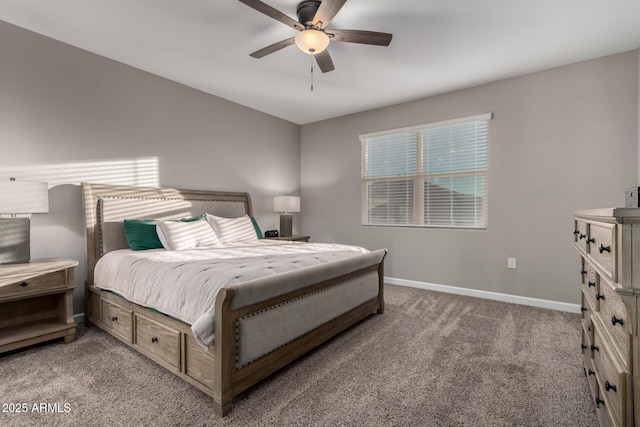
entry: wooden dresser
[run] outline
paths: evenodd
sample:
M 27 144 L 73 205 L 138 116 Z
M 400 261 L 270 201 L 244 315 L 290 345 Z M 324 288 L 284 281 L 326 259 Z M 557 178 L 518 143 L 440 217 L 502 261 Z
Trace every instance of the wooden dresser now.
M 580 255 L 579 275 L 581 284 L 582 332 L 583 366 L 588 379 L 601 426 L 640 426 L 640 343 L 638 339 L 638 318 L 640 295 L 640 208 L 611 208 L 579 211 L 574 214 L 574 245 Z

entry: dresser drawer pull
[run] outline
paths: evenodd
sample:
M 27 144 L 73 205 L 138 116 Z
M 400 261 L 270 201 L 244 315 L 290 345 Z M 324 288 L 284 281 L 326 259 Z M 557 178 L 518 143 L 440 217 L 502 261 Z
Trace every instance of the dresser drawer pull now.
M 28 282 L 24 281 L 19 285 L 22 287 L 26 287 L 28 284 Z
M 606 402 L 598 397 L 596 397 L 595 401 L 596 405 L 600 405 L 600 404 L 604 405 L 605 403 Z
M 592 344 L 591 346 L 591 350 L 594 351 L 598 351 L 599 353 L 599 347 Z
M 591 281 L 588 282 L 588 287 L 595 287 L 596 285 L 596 283 Z
M 587 238 L 587 244 L 594 243 L 595 243 L 595 238 Z
M 582 306 L 581 307 L 581 311 L 585 312 L 589 310 L 585 307 L 583 306 Z
M 605 299 L 605 295 L 604 294 L 596 293 L 596 299 L 598 300 L 602 299 L 603 300 Z
M 590 376 L 594 375 L 592 376 L 595 376 L 595 372 L 593 370 L 589 369 L 588 371 L 588 375 Z
M 581 272 L 581 276 L 582 274 L 583 276 L 589 273 L 585 270 L 582 270 Z
M 587 345 L 583 344 L 581 344 L 581 348 L 582 350 L 586 350 L 588 348 Z
M 151 340 L 152 343 L 156 343 L 158 342 L 158 338 L 156 337 L 152 337 Z
M 605 246 L 602 244 L 600 244 L 599 248 L 599 252 L 602 254 L 604 251 L 611 252 L 611 248 L 609 244 L 609 246 Z
M 584 234 L 580 233 L 579 238 L 580 240 L 585 238 L 588 237 Z
M 576 230 L 572 233 L 575 235 L 581 234 L 580 233 L 580 231 L 578 230 Z
M 618 322 L 621 326 L 624 325 L 624 320 L 622 318 L 618 319 L 615 315 L 613 315 L 611 321 L 612 319 L 612 324 L 615 326 Z
M 617 393 L 617 387 L 615 385 L 611 385 L 607 380 L 605 383 L 605 388 L 607 392 L 611 390 L 612 390 Z
M 118 321 L 118 320 L 117 316 L 114 316 L 110 319 L 114 322 Z

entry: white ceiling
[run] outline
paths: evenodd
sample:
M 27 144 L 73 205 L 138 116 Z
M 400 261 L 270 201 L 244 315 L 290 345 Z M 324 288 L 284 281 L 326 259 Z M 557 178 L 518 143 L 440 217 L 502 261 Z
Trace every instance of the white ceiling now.
M 250 58 L 249 53 L 296 34 L 293 29 L 234 0 L 0 0 L 0 19 L 103 56 L 293 122 L 303 124 L 428 96 L 553 67 L 640 48 L 640 0 L 348 0 L 328 28 L 359 29 L 392 33 L 394 37 L 389 47 L 332 42 L 329 48 L 336 70 L 323 74 L 314 66 L 314 92 L 310 91 L 311 57 L 291 46 L 261 59 Z M 295 19 L 296 0 L 266 0 L 265 2 Z

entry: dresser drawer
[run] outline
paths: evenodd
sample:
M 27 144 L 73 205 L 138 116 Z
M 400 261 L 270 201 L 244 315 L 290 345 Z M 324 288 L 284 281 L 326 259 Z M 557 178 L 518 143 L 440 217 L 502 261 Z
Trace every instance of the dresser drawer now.
M 594 324 L 593 363 L 598 377 L 598 381 L 600 389 L 600 394 L 609 410 L 613 414 L 615 421 L 621 425 L 626 425 L 626 421 L 632 419 L 632 379 L 631 375 L 619 361 L 615 354 L 613 354 L 602 335 L 598 324 Z
M 588 244 L 588 252 L 594 260 L 612 280 L 616 281 L 617 277 L 614 260 L 615 260 L 616 242 L 616 225 L 603 223 L 591 223 L 589 227 Z
M 582 267 L 581 272 L 582 280 L 581 284 L 582 291 L 595 310 L 599 310 L 599 299 L 597 298 L 599 291 L 599 276 L 591 265 L 586 259 L 582 258 Z
M 587 252 L 587 233 L 588 235 L 587 225 L 586 221 L 581 220 L 576 218 L 575 222 L 574 235 L 574 242 L 582 251 Z
M 629 359 L 629 352 L 631 341 L 631 336 L 628 331 L 629 323 L 626 308 L 612 285 L 605 280 L 601 279 L 599 284 L 600 292 L 604 298 L 600 300 L 600 314 L 607 331 L 618 347 L 626 365 L 630 366 Z
M 591 324 L 592 324 L 591 318 L 595 313 L 595 309 L 583 290 L 581 293 L 581 302 L 582 324 L 583 328 L 588 332 L 591 333 L 592 328 Z
M 61 270 L 42 275 L 25 280 L 13 283 L 0 287 L 0 298 L 5 299 L 3 298 L 21 297 L 41 293 L 49 293 L 57 289 L 63 290 L 67 288 L 65 277 L 65 270 Z
M 135 345 L 154 358 L 158 360 L 166 363 L 176 368 L 180 368 L 180 332 L 160 324 L 149 318 L 136 314 L 135 319 L 136 324 L 135 331 Z
M 102 300 L 102 324 L 108 329 L 120 337 L 128 342 L 132 342 L 132 311 L 107 301 Z
M 591 343 L 592 345 L 591 337 L 592 333 L 588 332 L 583 327 L 582 332 L 582 358 L 584 370 L 587 377 L 591 392 L 592 396 L 595 398 L 598 394 L 598 387 L 592 360 L 592 356 Z

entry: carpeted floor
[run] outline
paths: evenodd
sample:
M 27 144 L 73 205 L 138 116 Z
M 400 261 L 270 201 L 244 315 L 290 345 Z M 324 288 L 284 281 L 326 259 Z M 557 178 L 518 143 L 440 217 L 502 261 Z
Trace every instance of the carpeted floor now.
M 233 412 L 222 420 L 214 414 L 208 397 L 97 328 L 80 328 L 78 341 L 66 346 L 60 341 L 0 356 L 0 426 L 71 425 L 75 426 L 164 425 L 266 426 L 597 426 L 598 422 L 580 360 L 580 315 L 396 286 L 385 286 L 386 312 L 369 318 L 237 397 Z M 27 413 L 7 413 L 16 408 L 10 404 L 26 404 Z

